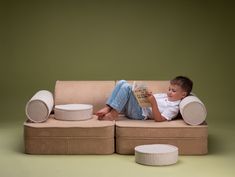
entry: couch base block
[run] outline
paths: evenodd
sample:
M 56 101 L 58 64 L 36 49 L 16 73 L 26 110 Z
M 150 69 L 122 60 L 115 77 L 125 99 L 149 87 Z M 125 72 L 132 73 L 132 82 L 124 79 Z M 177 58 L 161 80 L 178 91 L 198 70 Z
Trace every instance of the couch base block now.
M 208 153 L 207 142 L 207 138 L 191 138 L 193 139 L 187 138 L 181 138 L 173 139 L 169 138 L 165 138 L 147 139 L 149 138 L 143 139 L 135 139 L 117 138 L 116 141 L 116 152 L 119 154 L 135 154 L 134 149 L 136 146 L 148 144 L 170 144 L 175 146 L 179 148 L 179 154 L 182 155 L 203 155 Z
M 30 154 L 39 154 L 43 155 L 50 154 L 64 155 L 69 154 L 101 154 L 103 155 L 110 154 L 114 153 L 114 139 L 112 138 L 106 139 L 98 138 L 87 138 L 65 137 L 33 137 L 27 138 L 26 136 L 25 141 L 25 153 Z

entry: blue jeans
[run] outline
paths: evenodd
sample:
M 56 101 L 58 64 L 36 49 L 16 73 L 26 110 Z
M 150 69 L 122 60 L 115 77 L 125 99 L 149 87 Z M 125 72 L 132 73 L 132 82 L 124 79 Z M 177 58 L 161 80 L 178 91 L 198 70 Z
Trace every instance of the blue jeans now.
M 145 118 L 142 114 L 142 109 L 139 105 L 132 91 L 132 86 L 124 80 L 120 80 L 116 85 L 111 95 L 108 99 L 106 103 L 108 105 L 120 113 L 124 113 L 128 118 L 134 119 L 141 120 Z

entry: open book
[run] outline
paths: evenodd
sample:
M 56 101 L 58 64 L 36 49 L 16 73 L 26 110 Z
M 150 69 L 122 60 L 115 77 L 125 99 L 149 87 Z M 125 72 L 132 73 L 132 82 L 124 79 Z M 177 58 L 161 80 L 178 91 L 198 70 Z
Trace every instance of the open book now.
M 143 108 L 146 107 L 151 107 L 151 105 L 147 98 L 146 94 L 147 90 L 147 86 L 142 82 L 134 81 L 133 84 L 132 89 L 133 93 L 137 100 L 139 105 Z

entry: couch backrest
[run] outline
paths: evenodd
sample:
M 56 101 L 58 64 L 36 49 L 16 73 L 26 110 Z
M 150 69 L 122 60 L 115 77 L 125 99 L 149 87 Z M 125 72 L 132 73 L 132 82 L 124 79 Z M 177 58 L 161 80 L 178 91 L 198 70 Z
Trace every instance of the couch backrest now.
M 100 109 L 105 105 L 106 101 L 111 94 L 111 93 L 115 86 L 116 82 L 117 81 L 56 81 L 54 97 L 55 101 L 55 105 L 66 104 L 78 103 L 85 104 L 92 104 L 95 112 Z M 153 93 L 165 92 L 168 90 L 169 82 L 170 81 L 141 81 L 144 82 Z M 128 81 L 131 85 L 134 82 L 130 80 Z
M 55 94 L 54 92 L 55 98 L 55 105 L 66 104 L 78 103 L 85 104 L 89 104 L 93 105 L 93 111 L 95 112 L 100 109 L 105 105 L 106 101 L 114 88 L 115 84 L 115 81 L 56 81 L 55 90 Z
M 166 93 L 168 89 L 169 85 L 169 81 L 164 81 L 148 80 L 138 80 L 138 82 L 142 82 L 145 83 L 149 90 L 153 92 L 154 93 Z M 133 82 L 132 80 L 128 80 L 128 82 L 132 84 Z

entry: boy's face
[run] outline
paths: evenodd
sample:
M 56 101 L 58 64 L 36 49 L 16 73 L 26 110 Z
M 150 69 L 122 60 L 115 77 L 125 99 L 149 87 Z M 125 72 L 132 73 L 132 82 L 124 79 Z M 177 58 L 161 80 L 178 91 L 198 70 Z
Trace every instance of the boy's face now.
M 187 93 L 178 85 L 174 85 L 170 84 L 169 87 L 167 94 L 169 102 L 170 101 L 175 101 L 183 99 L 185 96 L 186 98 Z

